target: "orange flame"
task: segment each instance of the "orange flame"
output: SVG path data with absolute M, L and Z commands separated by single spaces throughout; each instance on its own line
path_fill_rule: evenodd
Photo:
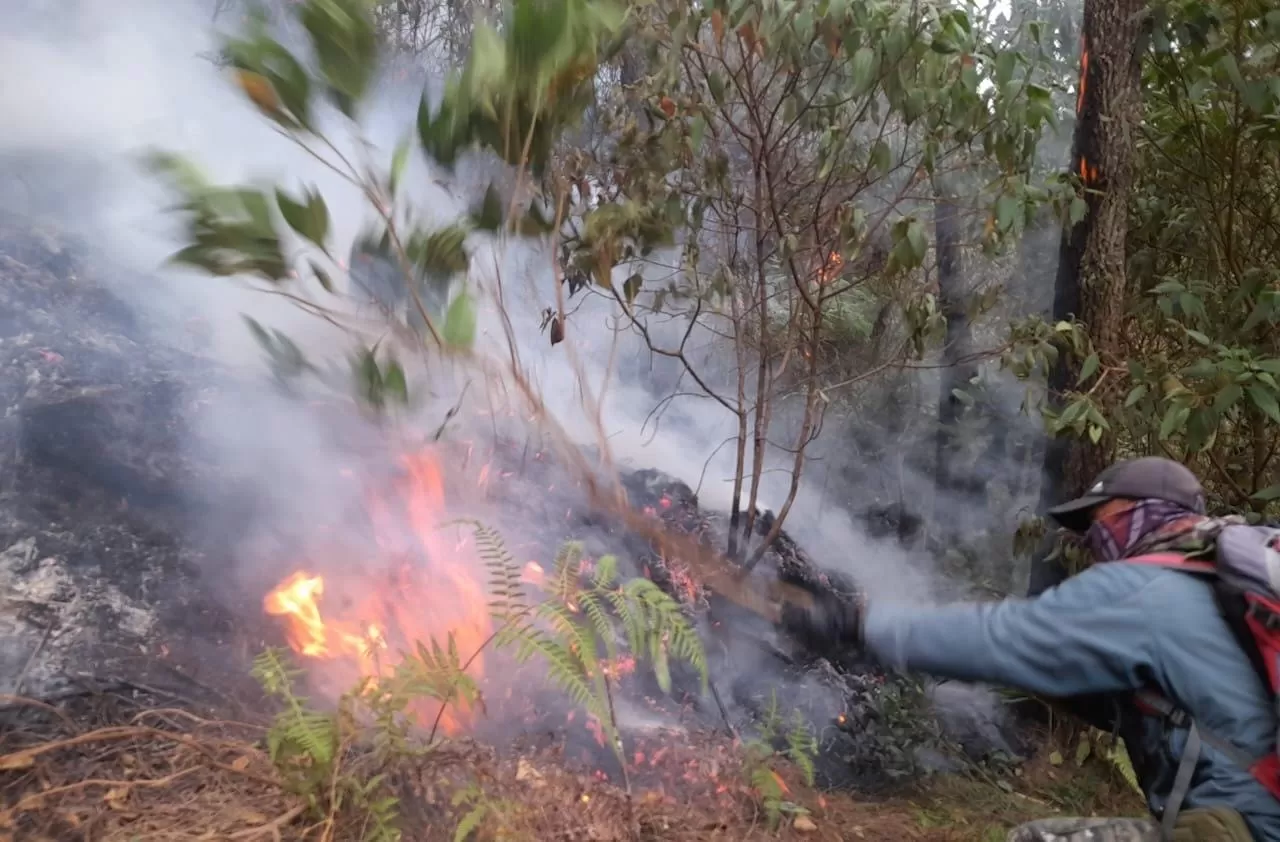
M 470 539 L 452 540 L 438 525 L 446 511 L 443 475 L 434 453 L 427 450 L 405 458 L 406 478 L 397 497 L 370 493 L 365 501 L 377 545 L 388 564 L 378 565 L 379 572 L 357 571 L 338 585 L 344 604 L 336 606 L 325 604 L 326 578 L 305 570 L 295 571 L 264 597 L 265 613 L 282 618 L 290 647 L 305 657 L 334 664 L 349 688 L 360 679 L 389 675 L 396 665 L 384 656 L 393 640 L 397 649 L 411 650 L 434 639 L 445 649 L 446 637 L 452 635 L 459 658 L 475 680 L 483 676 L 484 658 L 479 654 L 493 630 L 480 574 L 482 568 Z M 421 709 L 415 712 L 428 724 L 439 715 L 443 732 L 453 735 L 470 724 L 471 711 L 455 701 L 443 711 Z
M 1078 116 L 1083 110 L 1088 82 L 1088 74 L 1090 59 L 1090 55 L 1084 38 L 1082 36 L 1081 69 L 1079 79 L 1076 112 Z
M 844 258 L 836 251 L 831 251 L 817 271 L 817 276 L 819 284 L 824 285 L 839 277 L 844 265 Z

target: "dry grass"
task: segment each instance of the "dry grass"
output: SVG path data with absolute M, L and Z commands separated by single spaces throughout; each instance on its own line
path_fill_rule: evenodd
M 456 741 L 388 772 L 400 793 L 406 841 L 452 842 L 459 820 L 470 806 L 453 804 L 458 792 L 481 793 L 489 809 L 475 840 L 588 840 L 592 842 L 797 839 L 825 840 L 920 840 L 926 842 L 1002 839 L 1010 826 L 1039 816 L 1063 814 L 1133 814 L 1142 808 L 1102 763 L 1054 767 L 1045 760 L 1030 764 L 1010 783 L 961 777 L 942 778 L 908 796 L 882 802 L 861 801 L 849 793 L 822 793 L 788 780 L 789 799 L 809 809 L 812 827 L 770 830 L 745 783 L 737 748 L 724 739 L 710 738 L 698 744 L 673 742 L 657 762 L 645 757 L 633 774 L 634 796 L 594 775 L 572 772 L 554 750 L 498 754 L 468 741 Z M 69 715 L 38 702 L 23 702 L 32 714 L 0 734 L 0 841 L 187 842 L 191 840 L 263 840 L 309 842 L 356 842 L 362 837 L 362 816 L 356 811 L 326 815 L 284 790 L 263 746 L 263 727 L 217 720 L 174 708 L 136 709 L 109 719 Z

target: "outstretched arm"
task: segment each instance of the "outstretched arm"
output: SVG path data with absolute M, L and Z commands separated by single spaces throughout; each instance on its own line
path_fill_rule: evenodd
M 1012 599 L 991 603 L 965 603 L 937 606 L 872 605 L 867 611 L 863 630 L 867 647 L 886 665 L 947 678 L 1003 685 L 1042 695 L 1061 697 L 1137 689 L 1147 683 L 1153 668 L 1149 618 L 1141 602 L 1141 590 L 1150 580 L 1137 571 L 1118 565 L 1098 565 L 1033 599 Z

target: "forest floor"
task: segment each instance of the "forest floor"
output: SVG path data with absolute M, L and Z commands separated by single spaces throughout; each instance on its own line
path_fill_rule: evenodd
M 552 750 L 497 752 L 466 740 L 449 741 L 426 755 L 375 762 L 367 751 L 348 750 L 308 799 L 284 778 L 305 779 L 308 769 L 271 762 L 267 728 L 203 717 L 184 709 L 135 704 L 120 696 L 77 709 L 27 701 L 22 723 L 0 730 L 0 842 L 239 840 L 354 842 L 380 839 L 369 811 L 360 805 L 352 784 L 385 774 L 383 793 L 395 799 L 402 839 L 426 842 L 471 840 L 581 840 L 588 842 L 800 839 L 833 840 L 915 840 L 937 842 L 1002 840 L 1010 827 L 1035 818 L 1060 815 L 1139 815 L 1143 805 L 1115 765 L 1097 753 L 1084 757 L 1048 738 L 1040 755 L 1017 767 L 937 776 L 888 797 L 869 798 L 848 792 L 824 792 L 803 785 L 794 770 L 779 768 L 784 810 L 773 827 L 745 768 L 742 748 L 725 738 L 671 745 L 671 753 L 631 780 L 633 794 L 596 776 L 569 771 Z

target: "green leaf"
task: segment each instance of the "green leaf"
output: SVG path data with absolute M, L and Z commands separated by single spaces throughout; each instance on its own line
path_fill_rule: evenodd
M 1086 217 L 1088 210 L 1088 204 L 1084 198 L 1078 196 L 1072 199 L 1069 208 L 1069 218 L 1071 226 L 1078 224 Z
M 1196 330 L 1184 328 L 1185 332 L 1196 342 L 1204 347 L 1208 347 L 1212 344 L 1210 339 L 1203 333 Z
M 1082 766 L 1092 752 L 1092 744 L 1087 734 L 1082 734 L 1078 742 L 1075 757 L 1076 766 Z
M 474 342 L 476 330 L 476 315 L 470 294 L 464 289 L 454 299 L 450 305 L 446 314 L 442 332 L 442 338 L 447 346 L 462 349 L 470 349 Z
M 995 66 L 996 80 L 998 86 L 1002 88 L 1011 81 L 1016 64 L 1018 53 L 1012 50 L 1002 50 L 997 57 Z
M 1149 390 L 1148 386 L 1144 384 L 1140 384 L 1131 390 L 1125 401 L 1124 406 L 1130 409 L 1145 397 Z
M 707 126 L 707 121 L 701 114 L 693 118 L 689 125 L 690 139 L 693 150 L 698 153 L 701 149 Z
M 1000 196 L 996 204 L 995 216 L 998 230 L 1002 233 L 1008 232 L 1014 224 L 1019 207 L 1019 201 L 1014 197 L 1006 194 Z
M 887 174 L 891 167 L 891 152 L 888 144 L 883 140 L 878 140 L 872 148 L 871 152 L 870 161 L 872 168 L 882 175 Z
M 850 71 L 852 91 L 854 95 L 862 95 L 870 88 L 877 66 L 877 54 L 871 47 L 863 46 L 854 53 Z
M 1195 379 L 1211 379 L 1217 376 L 1219 369 L 1217 364 L 1211 359 L 1202 357 L 1198 359 L 1181 371 L 1184 377 Z
M 1248 393 L 1255 406 L 1275 422 L 1280 424 L 1280 406 L 1274 393 L 1262 386 L 1256 384 L 1248 387 Z
M 714 71 L 709 71 L 706 76 L 706 80 L 710 94 L 717 105 L 723 105 L 725 96 L 725 83 L 720 74 Z
M 383 379 L 383 388 L 386 394 L 396 399 L 402 404 L 408 404 L 408 395 L 406 378 L 402 366 L 394 360 L 387 364 Z
M 1175 404 L 1170 407 L 1164 417 L 1159 430 L 1159 438 L 1165 440 L 1183 428 L 1190 414 L 1190 408 L 1184 405 Z
M 328 272 L 319 266 L 314 262 L 310 262 L 310 267 L 313 273 L 324 290 L 332 295 L 334 292 L 334 288 L 332 280 Z
M 299 17 L 309 36 L 322 75 L 327 85 L 330 98 L 345 116 L 354 119 L 357 104 L 368 89 L 375 73 L 378 47 L 377 36 L 369 5 L 363 0 L 305 0 L 299 12 Z
M 329 216 L 327 206 L 318 192 L 308 187 L 305 198 L 305 204 L 297 202 L 277 187 L 275 191 L 278 206 L 283 217 L 293 230 L 316 245 L 322 250 L 326 250 L 325 242 L 327 238 L 329 227 Z
M 913 255 L 918 265 L 924 258 L 927 248 L 927 240 L 924 231 L 923 225 L 919 220 L 911 219 L 908 224 L 906 234 Z
M 1213 408 L 1214 412 L 1220 415 L 1224 413 L 1236 404 L 1243 395 L 1243 389 L 1237 384 L 1229 384 L 1218 392 L 1214 399 Z
M 398 144 L 393 154 L 390 172 L 390 192 L 394 196 L 398 190 L 412 145 L 412 137 L 405 137 Z
M 473 215 L 476 228 L 480 230 L 491 231 L 497 231 L 503 225 L 504 213 L 501 197 L 496 187 L 491 183 L 486 191 L 479 209 Z
M 1251 499 L 1263 502 L 1270 502 L 1280 499 L 1280 484 L 1276 484 L 1261 490 L 1251 495 Z
M 1076 384 L 1078 386 L 1090 379 L 1098 370 L 1100 364 L 1099 355 L 1095 352 L 1089 355 L 1085 360 L 1082 366 L 1081 371 Z

